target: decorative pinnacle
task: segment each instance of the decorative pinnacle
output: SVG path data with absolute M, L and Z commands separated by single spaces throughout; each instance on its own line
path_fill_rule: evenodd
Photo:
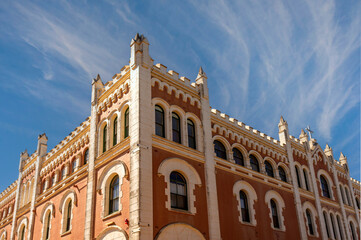
M 139 33 L 137 33 L 134 38 L 133 40 L 136 42 L 144 42 L 142 41 L 148 42 L 147 38 L 142 34 L 141 36 Z
M 341 151 L 340 156 L 340 160 L 343 159 L 347 159 Z
M 327 143 L 325 149 L 326 150 L 330 150 L 331 149 Z
M 197 79 L 201 77 L 207 78 L 207 76 L 202 67 L 200 67 L 199 70 L 197 77 Z
M 278 123 L 283 124 L 286 122 L 281 114 L 280 120 L 281 121 Z
M 47 141 L 48 139 L 45 133 L 42 134 L 41 133 L 38 137 L 38 139 L 45 138 Z

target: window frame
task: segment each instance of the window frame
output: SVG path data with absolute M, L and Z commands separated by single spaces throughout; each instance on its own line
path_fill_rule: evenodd
M 120 187 L 120 183 L 119 176 L 117 173 L 112 179 L 110 182 L 109 186 L 108 209 L 108 215 L 110 215 L 114 213 L 119 212 L 119 207 L 120 193 L 119 189 Z M 115 189 L 117 192 L 116 196 L 114 196 L 113 197 Z
M 272 164 L 267 160 L 265 160 L 264 163 L 266 175 L 270 177 L 274 178 L 274 170 Z
M 188 206 L 188 192 L 187 181 L 186 179 L 180 172 L 176 171 L 172 171 L 169 176 L 170 188 L 171 208 L 174 209 L 188 211 L 189 207 Z M 184 188 L 183 193 L 185 194 L 182 194 L 178 192 L 179 187 L 180 187 Z M 173 184 L 175 184 L 176 192 L 173 192 L 172 189 Z M 181 204 L 178 200 L 183 199 L 184 206 L 181 206 Z M 173 203 L 175 199 L 176 204 L 173 204 Z M 176 179 L 173 178 L 175 177 Z
M 157 104 L 154 109 L 155 111 L 155 121 L 154 119 L 155 127 L 155 135 L 165 138 L 166 137 L 165 124 L 165 113 L 164 108 Z M 158 118 L 162 117 L 161 118 L 161 119 Z M 157 132 L 160 131 L 162 132 Z
M 251 219 L 250 215 L 248 199 L 247 194 L 242 190 L 239 191 L 240 198 L 240 202 L 241 214 L 242 222 L 245 223 L 251 223 Z
M 129 106 L 124 112 L 124 139 L 128 137 L 129 135 Z
M 172 112 L 172 141 L 173 141 L 180 144 L 182 143 L 182 136 L 181 120 L 180 116 L 176 112 Z M 179 139 L 174 139 L 177 138 Z
M 243 155 L 241 151 L 235 147 L 232 150 L 233 155 L 233 159 L 236 164 L 241 166 L 245 166 L 245 163 Z M 235 156 L 238 154 L 240 156 Z
M 288 180 L 287 175 L 285 170 L 282 166 L 278 166 L 278 170 L 279 176 L 281 181 L 288 183 Z M 283 174 L 280 174 L 280 173 L 282 170 Z M 284 175 L 284 179 L 283 177 Z M 281 168 L 281 171 L 280 170 Z
M 320 176 L 320 180 L 321 190 L 322 196 L 330 199 L 332 198 L 330 191 L 330 187 L 327 180 L 325 176 L 321 175 Z
M 115 146 L 118 142 L 118 138 L 117 140 L 118 136 L 118 116 L 116 116 L 113 121 L 113 135 L 112 133 L 113 139 L 113 145 L 111 146 Z
M 249 157 L 250 165 L 252 170 L 258 172 L 260 172 L 260 166 L 259 161 L 256 156 L 255 156 L 252 154 L 250 154 Z M 256 168 L 258 169 L 253 169 Z
M 195 124 L 192 120 L 188 118 L 187 121 L 187 131 L 188 143 L 188 147 L 195 149 L 197 149 L 196 134 L 196 129 Z M 191 131 L 193 131 L 193 135 L 190 134 L 190 128 L 194 129 Z M 192 144 L 193 142 L 193 146 Z
M 214 147 L 214 152 L 216 156 L 216 157 L 226 160 L 228 160 L 227 154 L 227 150 L 224 144 L 220 141 L 216 139 L 213 141 Z

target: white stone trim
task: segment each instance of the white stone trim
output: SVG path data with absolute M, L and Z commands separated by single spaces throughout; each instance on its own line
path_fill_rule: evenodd
M 286 229 L 284 222 L 283 210 L 285 209 L 285 204 L 283 199 L 280 194 L 273 190 L 269 190 L 266 194 L 265 197 L 265 201 L 269 209 L 269 216 L 271 220 L 271 225 L 272 229 L 277 230 L 285 231 Z M 272 212 L 270 202 L 273 199 L 277 205 L 277 209 L 279 218 L 279 222 L 280 228 L 278 229 L 273 227 L 273 223 Z
M 24 216 L 18 220 L 18 222 L 17 226 L 18 226 L 17 230 L 17 234 L 18 238 L 20 236 L 20 232 L 22 228 L 23 225 L 25 227 L 25 231 L 24 240 L 28 237 L 26 237 L 27 233 L 26 235 L 28 224 L 28 218 L 25 216 Z
M 72 202 L 71 217 L 70 224 L 70 228 L 68 231 L 69 233 L 72 229 L 72 224 L 74 216 L 73 211 L 75 206 L 77 206 L 77 196 L 74 190 L 70 189 L 66 191 L 60 201 L 59 208 L 60 213 L 62 213 L 61 224 L 60 234 L 62 234 L 66 232 L 66 226 L 67 210 L 68 204 L 71 199 Z
M 118 174 L 119 180 L 119 213 L 122 209 L 122 205 L 121 201 L 122 197 L 122 190 L 123 178 L 128 175 L 128 171 L 126 166 L 122 161 L 118 160 L 115 161 L 111 162 L 102 172 L 99 178 L 99 180 L 97 186 L 97 191 L 102 193 L 101 194 L 103 195 L 102 202 L 102 218 L 106 217 L 110 213 L 108 212 L 109 206 L 109 186 L 113 178 Z
M 167 196 L 167 200 L 165 203 L 165 207 L 169 210 L 171 210 L 170 187 L 170 176 L 171 172 L 176 171 L 180 172 L 186 179 L 187 183 L 187 197 L 189 209 L 187 210 L 192 214 L 196 214 L 196 208 L 194 205 L 196 198 L 194 193 L 195 185 L 201 186 L 202 182 L 198 173 L 189 163 L 184 160 L 176 158 L 170 158 L 163 160 L 158 169 L 158 176 L 163 175 L 165 181 L 167 185 L 165 191 L 165 195 Z
M 354 227 L 354 231 L 356 239 L 359 239 L 358 233 L 357 229 L 361 227 L 357 224 L 357 223 L 356 219 L 351 215 L 349 215 L 347 219 L 347 223 L 348 221 L 347 225 L 350 233 L 350 238 L 352 235 L 352 231 L 350 226 L 350 222 L 352 222 Z
M 307 181 L 309 189 L 308 191 L 313 192 L 313 190 L 311 182 L 310 183 L 311 179 L 310 172 L 307 166 L 303 165 L 302 165 L 301 169 L 302 173 L 301 172 L 302 177 L 300 178 L 302 178 L 302 182 L 305 190 L 307 190 L 306 187 L 306 181 L 304 175 L 304 171 L 306 171 L 307 179 L 309 181 Z
M 117 226 L 110 226 L 106 228 L 96 237 L 96 240 L 98 240 L 109 239 L 106 237 L 110 237 L 109 234 L 117 238 L 112 238 L 110 239 L 124 240 L 128 240 L 129 238 L 127 233 L 121 228 Z M 122 236 L 120 237 L 119 234 L 124 236 Z
M 237 207 L 239 214 L 239 220 L 241 223 L 245 223 L 242 220 L 241 206 L 240 201 L 240 196 L 239 192 L 242 190 L 247 196 L 250 219 L 250 223 L 246 223 L 246 224 L 250 224 L 256 226 L 257 223 L 255 215 L 256 215 L 255 209 L 254 207 L 257 200 L 257 194 L 253 187 L 247 182 L 242 180 L 243 181 L 237 181 L 233 186 L 233 195 L 236 197 L 237 201 Z
M 213 136 L 212 140 L 213 152 L 213 156 L 216 157 L 217 157 L 215 152 L 214 149 L 214 141 L 216 141 L 216 140 L 222 143 L 224 146 L 226 150 L 227 160 L 230 161 L 230 159 L 233 159 L 233 151 L 231 150 L 231 146 L 227 140 L 222 136 L 218 135 L 214 135 L 216 136 Z
M 292 179 L 289 167 L 284 163 L 283 162 L 279 162 L 277 166 L 277 170 L 276 170 L 278 175 L 278 179 L 280 179 L 278 168 L 278 167 L 282 167 L 286 174 L 287 182 L 287 183 L 292 184 Z
M 315 237 L 319 237 L 316 221 L 316 217 L 318 217 L 317 211 L 315 207 L 309 201 L 305 201 L 307 202 L 304 202 L 302 208 L 304 215 L 307 230 L 307 234 L 310 236 Z M 306 214 L 306 210 L 309 210 L 311 212 L 312 216 L 312 223 L 314 231 L 314 235 L 311 235 L 309 231 L 308 224 L 307 216 Z
M 3 229 L 0 235 L 0 240 L 6 240 L 7 238 L 7 231 L 4 229 Z
M 45 231 L 47 227 L 48 222 L 47 224 L 46 218 L 49 212 L 50 212 L 51 220 L 54 217 L 55 216 L 54 205 L 52 202 L 49 202 L 44 205 L 46 206 L 44 206 L 40 216 L 40 220 L 43 225 L 42 227 L 41 238 L 42 239 L 44 240 L 46 238 L 45 233 Z M 50 237 L 51 230 L 51 221 L 50 219 L 49 234 Z M 50 239 L 52 238 L 48 238 Z
M 334 185 L 331 177 L 330 176 L 325 170 L 321 169 L 317 172 L 317 177 L 319 182 L 321 191 L 320 196 L 324 197 L 322 193 L 322 189 L 321 180 L 320 178 L 322 174 L 323 175 L 327 181 L 327 182 L 329 189 L 330 195 L 330 199 L 335 200 L 335 197 L 333 191 L 333 187 Z
M 168 139 L 168 140 L 172 141 L 171 126 L 173 125 L 169 125 L 169 118 L 171 117 L 170 112 L 170 105 L 164 100 L 160 98 L 153 98 L 152 101 L 152 118 L 151 116 L 153 129 L 152 133 L 155 134 L 155 106 L 158 105 L 163 109 L 164 113 L 164 138 Z

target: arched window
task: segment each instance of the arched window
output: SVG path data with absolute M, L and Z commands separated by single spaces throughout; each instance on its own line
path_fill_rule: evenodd
M 62 180 L 65 179 L 65 166 L 63 166 L 61 170 L 61 178 Z
M 72 162 L 72 172 L 73 174 L 76 170 L 77 162 L 76 164 L 76 160 L 75 158 Z
M 329 190 L 329 187 L 327 181 L 324 176 L 321 175 L 320 178 L 321 186 L 322 190 L 322 194 L 324 197 L 331 198 Z
M 301 183 L 299 170 L 297 166 L 295 166 L 295 168 L 297 179 L 298 187 L 301 188 Z
M 343 234 L 341 222 L 340 218 L 337 214 L 337 218 L 336 216 L 339 231 L 341 239 L 344 239 Z
M 55 186 L 55 182 L 56 178 L 55 180 L 55 174 L 53 174 L 51 178 L 51 186 Z
M 306 212 L 307 222 L 309 233 L 310 235 L 314 235 L 313 223 L 312 216 L 312 215 L 309 209 L 307 209 Z
M 233 148 L 233 158 L 236 164 L 243 166 L 244 166 L 244 162 L 242 153 L 237 149 L 235 148 Z
M 45 234 L 45 238 L 46 240 L 50 239 L 50 227 L 51 213 L 49 212 L 46 219 L 46 223 Z
M 308 175 L 305 169 L 303 169 L 304 178 L 306 190 L 310 191 L 309 190 L 308 177 Z
M 117 174 L 112 180 L 109 187 L 109 214 L 113 213 L 119 210 L 119 178 Z
M 72 204 L 72 200 L 70 200 L 67 206 L 66 211 L 66 223 L 65 232 L 70 231 L 71 221 Z
M 25 238 L 25 226 L 23 225 L 21 229 L 19 240 L 20 238 L 20 240 L 24 240 Z
M 278 229 L 279 227 L 280 229 L 279 219 L 277 206 L 274 200 L 272 198 L 270 202 L 271 206 L 272 215 L 273 223 L 273 227 Z
M 337 237 L 335 224 L 334 220 L 334 216 L 331 212 L 330 217 L 331 223 L 333 232 L 333 236 L 335 240 Z
M 124 138 L 127 138 L 129 135 L 129 109 L 128 107 L 124 114 Z
M 216 140 L 214 142 L 214 150 L 216 154 L 217 157 L 227 160 L 227 156 L 226 149 L 222 143 L 220 141 Z
M 196 149 L 196 139 L 195 130 L 195 126 L 192 120 L 188 119 L 187 120 L 188 139 L 188 146 L 194 149 Z
M 115 117 L 114 121 L 113 122 L 113 146 L 117 144 L 117 140 L 118 126 L 118 117 Z
M 173 171 L 170 175 L 170 183 L 171 203 L 171 208 L 181 209 L 186 210 L 188 210 L 187 189 L 187 184 L 185 179 L 180 173 Z
M 106 151 L 107 145 L 107 125 L 105 125 L 103 129 L 103 145 L 102 152 L 104 153 Z
M 180 118 L 177 114 L 173 112 L 172 115 L 172 137 L 174 142 L 181 143 L 181 129 Z
M 344 205 L 345 203 L 346 205 L 346 202 L 344 190 L 341 184 L 339 185 L 342 199 Z
M 163 137 L 165 137 L 165 132 L 164 115 L 164 110 L 158 105 L 156 105 L 155 108 L 155 131 L 156 135 Z
M 265 161 L 265 170 L 267 175 L 271 177 L 274 177 L 274 174 L 272 165 L 267 161 Z
M 330 238 L 329 227 L 328 225 L 327 214 L 326 212 L 323 212 L 324 220 L 327 234 L 328 238 Z
M 249 156 L 250 160 L 251 169 L 258 172 L 260 171 L 259 164 L 257 158 L 253 155 L 251 155 Z
M 352 240 L 356 240 L 357 238 L 356 239 L 356 234 L 354 226 L 352 222 L 350 220 L 350 225 L 349 223 L 352 237 Z
M 88 163 L 89 159 L 89 149 L 87 149 L 84 154 L 84 165 Z
M 46 180 L 43 180 L 42 185 L 42 193 L 44 193 L 46 189 Z
M 348 205 L 352 206 L 352 204 L 348 189 L 349 188 L 345 187 L 345 191 L 346 195 L 345 193 L 347 199 Z
M 278 168 L 280 179 L 285 182 L 287 182 L 287 178 L 285 170 L 280 166 Z
M 249 209 L 247 195 L 242 191 L 240 191 L 240 199 L 241 209 L 242 221 L 250 223 L 250 220 Z

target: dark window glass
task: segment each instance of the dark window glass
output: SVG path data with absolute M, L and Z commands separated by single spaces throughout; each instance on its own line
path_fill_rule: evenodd
M 280 228 L 279 222 L 279 218 L 278 213 L 277 206 L 274 200 L 273 199 L 270 201 L 272 214 L 273 223 L 273 227 L 276 228 Z
M 334 215 L 332 214 L 330 214 L 330 218 L 333 231 L 333 236 L 335 240 L 337 235 L 336 232 L 336 231 L 334 219 Z
M 297 179 L 298 187 L 301 188 L 301 182 L 299 172 L 299 170 L 297 166 L 295 168 Z
M 350 227 L 352 236 L 352 240 L 356 240 L 356 235 L 353 223 L 351 221 L 350 223 Z
M 180 118 L 176 113 L 172 113 L 172 134 L 173 140 L 174 142 L 181 143 L 181 127 Z
M 117 144 L 117 140 L 118 126 L 118 117 L 116 117 L 113 122 L 113 146 Z
M 109 195 L 109 214 L 113 213 L 119 210 L 119 178 L 117 174 L 112 180 L 109 187 L 110 188 Z
M 306 213 L 307 221 L 309 232 L 310 235 L 314 235 L 313 225 L 312 216 L 309 210 L 307 208 Z
M 125 111 L 124 118 L 124 138 L 127 138 L 129 135 L 129 108 Z
M 242 153 L 237 149 L 235 148 L 233 148 L 233 158 L 236 164 L 243 166 L 244 166 L 244 162 Z
M 25 236 L 25 226 L 23 226 L 21 232 L 20 236 L 20 240 L 24 240 Z
M 55 175 L 53 175 L 51 179 L 51 186 L 55 186 Z
M 89 159 L 89 149 L 87 149 L 84 154 L 84 165 L 88 163 Z
M 328 224 L 326 212 L 323 212 L 324 219 L 325 223 L 326 230 L 328 238 L 330 238 L 330 236 Z
M 344 190 L 342 186 L 343 185 L 338 186 L 340 187 L 341 195 L 343 203 L 344 204 L 346 204 L 346 202 Z
M 308 176 L 308 175 L 305 169 L 303 171 L 305 182 L 305 186 L 307 191 L 308 190 L 309 191 Z
M 284 169 L 280 166 L 278 168 L 280 179 L 285 182 L 287 182 L 287 177 Z
M 320 178 L 322 191 L 322 195 L 325 197 L 330 198 L 330 194 L 328 184 L 326 180 L 322 175 Z
M 62 177 L 60 178 L 64 179 L 65 177 L 65 166 L 64 166 L 61 171 L 61 172 Z
M 187 121 L 188 138 L 188 146 L 194 149 L 196 149 L 196 143 L 195 126 L 193 122 L 189 119 Z
M 240 202 L 241 206 L 242 220 L 244 222 L 250 222 L 249 209 L 247 195 L 242 191 L 240 191 Z
M 249 157 L 250 159 L 250 163 L 252 170 L 259 172 L 260 171 L 259 164 L 257 159 L 254 155 L 250 155 Z
M 70 200 L 67 207 L 66 223 L 66 227 L 65 232 L 69 231 L 70 229 L 71 216 L 72 206 L 72 201 Z
M 266 174 L 271 177 L 274 177 L 274 174 L 272 165 L 267 161 L 265 161 L 265 166 Z
M 160 106 L 156 105 L 155 108 L 155 131 L 156 135 L 163 137 L 165 137 L 165 132 L 164 115 L 164 111 Z
M 46 185 L 46 181 L 44 180 L 42 184 L 42 193 L 46 192 L 45 191 Z
M 345 191 L 348 204 L 348 205 L 352 206 L 352 202 L 351 201 L 348 189 L 345 187 Z
M 337 218 L 337 222 L 340 235 L 341 239 L 342 240 L 343 238 L 343 233 L 342 228 L 341 221 L 339 216 L 335 217 Z
M 355 198 L 356 204 L 358 209 L 360 209 L 360 203 L 358 199 L 359 198 Z
M 47 220 L 46 225 L 47 223 L 46 228 L 46 234 L 45 239 L 48 240 L 50 235 L 50 223 L 51 215 L 49 211 L 47 218 Z
M 106 151 L 107 145 L 107 125 L 105 125 L 103 129 L 103 147 L 102 152 L 104 153 Z
M 214 142 L 214 150 L 216 154 L 217 157 L 222 158 L 226 160 L 227 160 L 227 155 L 226 150 L 224 146 L 220 141 L 216 140 Z
M 188 210 L 187 188 L 187 184 L 185 179 L 180 173 L 176 172 L 173 171 L 170 175 L 170 181 L 171 203 L 171 207 L 174 208 L 179 209 Z

